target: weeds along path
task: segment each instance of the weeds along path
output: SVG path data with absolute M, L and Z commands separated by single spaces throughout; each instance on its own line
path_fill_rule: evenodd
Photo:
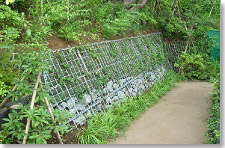
M 161 98 L 159 102 L 154 106 L 150 108 L 141 116 L 132 123 L 128 128 L 125 133 L 125 137 L 120 137 L 113 141 L 111 141 L 111 144 L 200 144 L 204 143 L 205 139 L 204 140 L 207 129 L 207 119 L 209 116 L 210 98 L 213 96 L 209 93 L 214 88 L 212 84 L 205 82 L 182 82 L 177 84 L 177 86 Z

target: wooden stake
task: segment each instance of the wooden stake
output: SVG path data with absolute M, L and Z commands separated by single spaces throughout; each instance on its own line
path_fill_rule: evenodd
M 34 89 L 32 97 L 30 106 L 30 110 L 32 110 L 34 106 L 36 94 L 37 93 L 38 85 L 40 81 L 40 77 L 41 73 L 39 71 L 37 78 Z M 30 126 L 31 120 L 32 119 L 27 118 L 27 122 L 25 130 L 25 134 L 27 134 L 28 134 Z M 23 139 L 23 143 L 21 144 L 26 144 L 27 136 L 28 135 L 25 135 Z
M 48 109 L 48 111 L 50 114 L 52 120 L 56 128 L 57 125 L 56 125 L 54 117 L 51 109 L 50 104 L 47 98 L 48 97 L 44 97 L 44 99 Z M 61 137 L 58 130 L 56 130 L 57 137 L 61 145 L 62 144 L 63 144 Z M 40 82 L 40 86 L 42 90 L 43 92 L 44 90 L 42 85 Z

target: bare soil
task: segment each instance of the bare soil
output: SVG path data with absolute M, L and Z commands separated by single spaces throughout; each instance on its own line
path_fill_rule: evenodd
M 59 49 L 69 47 L 77 46 L 81 45 L 78 41 L 67 41 L 63 38 L 58 37 L 56 33 L 55 35 L 51 36 L 48 41 L 49 44 L 48 45 L 49 48 L 55 50 L 55 49 Z M 101 36 L 100 35 L 98 40 L 96 40 L 92 39 L 86 36 L 86 37 L 81 38 L 82 42 L 82 45 L 90 43 L 100 42 L 102 41 L 111 40 L 115 40 L 120 39 L 126 37 L 133 37 L 141 35 L 150 34 L 148 33 L 152 33 L 155 31 L 147 30 L 145 31 L 144 31 L 140 33 L 132 32 L 128 32 L 123 36 L 119 35 L 110 37 L 111 38 L 105 39 L 105 38 Z
M 125 133 L 125 137 L 120 137 L 115 140 L 111 141 L 110 144 L 203 144 L 205 140 L 205 136 L 207 129 L 207 120 L 209 116 L 209 108 L 211 103 L 211 99 L 212 95 L 209 93 L 213 90 L 213 85 L 207 82 L 192 82 L 183 82 L 178 84 L 174 89 L 163 96 L 157 104 L 150 108 L 139 118 L 134 121 L 128 128 Z

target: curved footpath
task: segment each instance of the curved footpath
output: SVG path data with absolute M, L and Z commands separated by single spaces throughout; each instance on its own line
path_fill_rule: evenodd
M 149 109 L 141 115 L 141 117 L 132 122 L 125 132 L 125 137 L 120 137 L 115 140 L 111 141 L 111 144 L 203 144 L 205 140 L 205 136 L 207 129 L 207 119 L 209 116 L 209 110 L 211 102 L 210 98 L 213 96 L 209 94 L 213 89 L 213 84 L 205 82 L 182 82 L 177 84 L 175 88 L 162 97 L 158 103 Z

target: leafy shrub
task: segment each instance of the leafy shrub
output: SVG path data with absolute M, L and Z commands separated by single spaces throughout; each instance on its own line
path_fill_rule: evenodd
M 11 60 L 13 55 L 11 54 L 13 54 L 11 50 L 6 49 L 2 49 L 1 51 L 0 49 L 0 72 L 1 74 L 0 81 L 4 82 L 6 85 L 10 86 L 14 85 L 12 83 L 14 78 L 17 77 L 18 71 L 15 67 L 15 63 Z
M 4 118 L 3 120 L 7 122 L 2 125 L 3 129 L 0 133 L 2 133 L 1 134 L 0 138 L 3 139 L 3 143 L 17 143 L 18 141 L 22 141 L 25 135 L 24 130 L 25 132 L 25 125 L 24 121 L 27 121 L 24 119 L 28 118 L 32 120 L 31 126 L 29 130 L 28 139 L 27 143 L 30 144 L 47 144 L 47 140 L 51 138 L 52 137 L 52 133 L 56 131 L 56 129 L 61 132 L 60 133 L 64 134 L 64 132 L 68 132 L 68 126 L 65 125 L 65 123 L 69 118 L 70 116 L 68 112 L 55 110 L 54 111 L 53 113 L 55 117 L 55 122 L 52 122 L 51 118 L 46 106 L 35 108 L 32 110 L 29 109 L 29 105 L 23 106 L 21 105 L 19 109 L 15 110 L 14 110 L 9 114 L 9 118 Z M 59 126 L 55 127 L 55 124 Z
M 15 40 L 19 38 L 22 32 L 23 26 L 25 22 L 24 15 L 23 13 L 22 15 L 15 11 L 14 11 L 9 7 L 4 5 L 0 5 L 0 43 L 8 45 L 11 43 L 15 43 Z
M 189 54 L 183 51 L 179 58 L 177 63 L 174 64 L 175 67 L 177 67 L 183 76 L 189 79 L 193 79 L 204 80 L 210 79 L 211 76 L 215 76 L 217 71 L 216 65 L 210 61 L 208 61 L 204 59 L 202 54 L 197 54 L 193 53 Z
M 20 105 L 20 107 L 14 110 L 9 114 L 9 118 L 2 119 L 6 122 L 2 125 L 3 129 L 1 132 L 0 137 L 3 140 L 2 143 L 17 143 L 21 141 L 25 135 L 25 131 L 26 119 L 31 119 L 31 124 L 30 129 L 28 135 L 27 143 L 46 144 L 48 139 L 52 138 L 52 134 L 56 132 L 56 128 L 61 134 L 68 131 L 68 127 L 66 123 L 71 116 L 68 112 L 59 110 L 53 110 L 53 114 L 55 117 L 55 121 L 53 122 L 49 113 L 48 112 L 47 107 L 45 103 L 45 96 L 51 103 L 52 99 L 48 93 L 43 90 L 39 87 L 37 90 L 37 93 L 35 101 L 35 106 L 31 111 L 30 104 L 24 106 Z M 16 101 L 24 96 L 28 96 L 32 95 L 34 85 L 36 81 L 37 75 L 40 72 L 48 70 L 48 64 L 42 61 L 49 59 L 43 55 L 44 49 L 37 51 L 31 50 L 33 51 L 26 50 L 16 55 L 14 60 L 16 64 L 15 67 L 19 68 L 19 74 L 13 80 L 13 85 L 19 86 L 13 93 L 11 90 L 7 98 L 11 101 Z M 20 80 L 22 76 L 25 79 L 21 82 Z M 26 46 L 22 46 L 25 48 Z

